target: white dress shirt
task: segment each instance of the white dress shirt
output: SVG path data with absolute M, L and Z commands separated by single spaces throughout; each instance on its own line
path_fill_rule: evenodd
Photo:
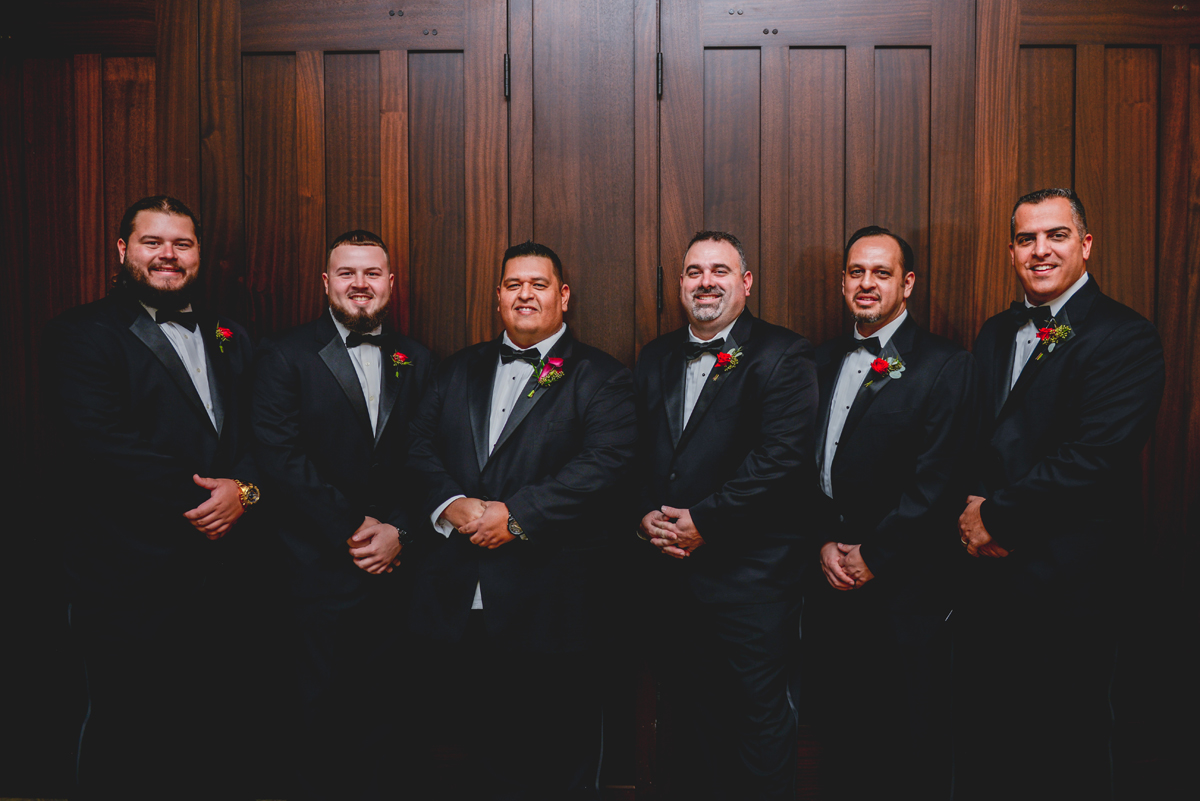
M 685 388 L 683 418 L 683 426 L 685 429 L 704 386 L 704 382 L 716 363 L 718 355 L 710 353 L 705 353 L 686 364 L 685 373 Z M 689 341 L 703 344 L 719 338 L 727 338 L 737 321 L 736 319 L 710 339 L 701 339 L 695 335 L 689 325 L 687 331 Z M 723 350 L 728 351 L 727 347 Z
M 494 448 L 514 407 L 533 374 L 534 367 L 523 361 L 515 360 L 505 364 L 498 354 L 492 388 L 489 421 L 489 455 Z M 441 516 L 445 509 L 456 500 L 466 496 L 456 495 L 441 503 L 431 516 L 431 522 L 437 531 L 447 537 L 454 531 L 453 526 Z M 556 333 L 532 346 L 537 349 L 543 361 L 549 352 L 558 342 L 566 331 L 565 322 Z M 478 583 L 471 609 L 483 609 L 480 587 Z M 502 343 L 516 350 L 524 350 L 515 345 L 505 331 L 502 337 Z
M 369 414 L 372 432 L 376 429 L 378 417 L 379 401 L 382 383 L 382 361 L 383 355 L 379 346 L 371 343 L 362 343 L 346 349 L 358 377 Z M 350 332 L 329 310 L 330 315 L 344 345 Z M 376 336 L 382 334 L 382 327 L 378 326 L 367 334 Z
M 871 368 L 871 364 L 877 357 L 862 347 L 858 347 L 847 355 L 842 362 L 835 385 L 827 425 L 824 456 L 821 473 L 821 489 L 827 497 L 833 498 L 831 472 L 839 440 L 850 410 L 860 388 L 866 379 L 866 374 Z M 873 335 L 879 339 L 881 347 L 886 345 L 908 316 L 906 308 L 898 317 L 880 329 Z M 859 333 L 856 325 L 852 333 L 856 340 L 867 339 Z
M 193 384 L 215 429 L 217 425 L 208 378 L 206 356 L 202 338 L 204 334 L 198 326 L 194 332 L 174 321 L 159 323 L 161 329 L 182 361 Z M 156 322 L 158 310 L 143 303 L 142 305 Z M 190 304 L 181 312 L 192 312 Z
M 1036 348 L 1038 326 L 1030 319 L 1022 325 L 1015 334 L 1014 358 L 1010 386 L 1010 390 L 1016 383 L 1022 370 Z M 1069 300 L 1088 280 L 1088 274 L 1086 270 L 1077 281 L 1063 293 L 1048 304 L 1051 310 L 1051 316 L 1055 316 Z M 1026 307 L 1033 309 L 1034 305 L 1025 297 Z

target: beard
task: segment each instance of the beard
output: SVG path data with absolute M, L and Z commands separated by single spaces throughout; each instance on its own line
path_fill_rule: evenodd
M 718 319 L 725 310 L 727 300 L 726 293 L 721 288 L 703 288 L 695 291 L 692 296 L 691 311 L 693 318 L 700 322 L 708 322 Z M 698 306 L 695 299 L 697 294 L 719 294 L 718 302 L 714 305 Z
M 152 308 L 164 311 L 177 311 L 185 308 L 191 304 L 194 292 L 195 275 L 188 279 L 185 284 L 177 289 L 167 290 L 160 289 L 150 284 L 148 273 L 149 265 L 145 265 L 141 270 L 134 270 L 131 263 L 128 259 L 122 266 L 122 272 L 118 275 L 117 286 L 123 287 L 133 295 L 135 299 Z
M 369 334 L 382 325 L 388 315 L 389 309 L 387 304 L 374 313 L 369 313 L 365 311 L 350 312 L 338 305 L 331 303 L 330 308 L 335 318 L 350 331 L 365 335 Z

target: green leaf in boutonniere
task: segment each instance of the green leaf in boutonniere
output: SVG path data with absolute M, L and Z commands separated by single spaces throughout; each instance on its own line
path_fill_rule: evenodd
M 738 347 L 732 351 L 718 354 L 714 372 L 718 369 L 723 368 L 722 372 L 728 372 L 736 367 L 742 354 L 742 348 Z M 714 375 L 714 382 L 720 375 Z
M 896 357 L 881 358 L 875 358 L 871 364 L 871 368 L 874 374 L 863 386 L 869 386 L 877 379 L 883 375 L 886 375 L 893 380 L 897 380 L 901 378 L 902 373 L 906 370 L 906 366 L 900 358 Z

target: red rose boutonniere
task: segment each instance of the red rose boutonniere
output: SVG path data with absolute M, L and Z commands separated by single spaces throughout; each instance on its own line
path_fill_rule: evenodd
M 410 366 L 414 363 L 404 353 L 397 351 L 392 354 L 392 363 L 395 368 L 395 376 L 399 379 L 401 366 Z
M 1037 333 L 1038 339 L 1047 343 L 1046 352 L 1051 352 L 1055 349 L 1056 345 L 1070 338 L 1073 329 L 1068 325 L 1055 325 L 1047 327 L 1040 328 Z
M 727 372 L 733 369 L 738 365 L 740 356 L 742 355 L 742 348 L 738 347 L 734 351 L 718 353 L 714 373 L 720 370 L 723 372 Z M 714 375 L 714 382 L 718 379 L 720 375 Z
M 863 386 L 870 386 L 878 378 L 885 374 L 892 379 L 899 379 L 907 366 L 897 357 L 892 357 L 884 358 L 880 357 L 873 360 L 871 364 L 871 368 L 874 374 Z
M 540 368 L 540 372 L 537 380 L 538 386 L 547 387 L 564 377 L 565 373 L 563 369 L 563 359 L 559 358 L 550 358 L 542 361 Z M 530 391 L 528 397 L 533 397 L 536 388 Z
M 224 354 L 224 344 L 232 339 L 233 333 L 230 329 L 218 326 L 215 333 L 215 336 L 220 352 Z

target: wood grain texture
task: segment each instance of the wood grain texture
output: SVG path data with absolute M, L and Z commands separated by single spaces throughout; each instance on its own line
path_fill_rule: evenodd
M 1194 2 L 1181 3 L 1170 0 L 1087 0 L 1021 0 L 1021 16 L 1020 39 L 1023 44 L 1060 44 L 1068 42 L 1098 44 L 1185 44 L 1200 41 L 1200 6 Z
M 254 303 L 254 316 L 260 331 L 265 334 L 275 333 L 298 324 L 313 316 L 298 306 L 302 280 L 298 274 L 297 153 L 297 58 L 293 55 L 255 55 L 244 59 L 243 65 L 245 190 L 245 211 L 246 273 Z
M 534 20 L 535 188 L 535 238 L 553 248 L 562 258 L 572 298 L 568 321 L 579 338 L 632 365 L 634 353 L 634 135 L 634 106 L 630 88 L 634 81 L 633 1 L 615 3 L 602 0 L 571 0 L 536 7 Z
M 634 335 L 635 359 L 642 346 L 658 336 L 657 287 L 657 273 L 659 246 L 659 212 L 658 193 L 659 179 L 657 74 L 658 34 L 658 10 L 656 0 L 635 0 L 633 13 L 634 57 L 633 107 L 634 123 L 634 288 L 635 326 Z M 639 756 L 639 777 L 643 775 L 645 763 Z M 645 725 L 645 721 L 639 721 L 639 730 Z
M 788 258 L 791 306 L 790 327 L 819 344 L 838 335 L 843 329 L 844 306 L 840 289 L 845 218 L 846 123 L 845 49 L 838 48 L 814 49 L 791 49 L 790 116 L 790 241 Z
M 326 53 L 324 66 L 326 181 L 326 237 L 328 241 L 349 230 L 362 229 L 378 232 L 380 227 L 380 150 L 379 57 L 377 53 Z
M 845 218 L 842 240 L 843 244 L 855 230 L 875 222 L 875 185 L 876 157 L 875 134 L 876 69 L 875 62 L 876 52 L 872 44 L 850 46 L 846 47 L 846 134 L 845 157 L 846 161 Z
M 410 332 L 409 223 L 408 77 L 408 54 L 402 51 L 380 51 L 380 106 L 381 226 L 380 235 L 389 248 L 389 265 L 394 278 L 392 302 L 392 327 L 406 334 Z
M 467 280 L 465 303 L 468 342 L 475 342 L 495 336 L 501 329 L 495 312 L 494 288 L 498 285 L 496 269 L 503 252 L 510 243 L 507 157 L 509 152 L 507 119 L 502 80 L 503 55 L 505 51 L 505 3 L 501 0 L 468 0 L 466 34 L 462 73 L 466 107 L 471 111 L 465 117 L 464 163 L 466 230 L 465 275 Z
M 454 49 L 463 49 L 469 0 L 409 0 L 405 2 L 382 3 L 371 0 L 243 0 L 241 7 L 242 20 L 241 37 L 245 52 L 296 51 Z M 388 12 L 402 9 L 403 15 Z
M 467 281 L 467 254 L 469 233 L 466 216 L 465 155 L 464 55 L 460 52 L 411 53 L 408 60 L 409 152 L 409 196 L 420 201 L 410 204 L 410 235 L 411 335 L 444 358 L 474 341 L 469 321 L 463 317 L 471 294 L 484 295 L 490 288 Z M 495 265 L 499 254 L 493 255 L 487 266 Z
M 898 233 L 906 239 L 913 249 L 917 281 L 908 300 L 908 310 L 924 326 L 928 325 L 926 316 L 932 268 L 929 261 L 928 234 L 929 230 L 930 52 L 924 48 L 901 49 L 880 48 L 875 51 L 876 74 L 875 127 L 876 132 L 875 213 L 873 221 Z
M 759 312 L 764 319 L 787 327 L 791 322 L 790 273 L 793 267 L 789 259 L 789 179 L 788 172 L 790 139 L 788 133 L 790 123 L 789 82 L 790 75 L 789 48 L 785 45 L 774 45 L 761 48 L 761 148 L 762 166 L 760 170 L 760 244 L 756 282 L 759 288 Z
M 1048 187 L 1071 187 L 1074 181 L 1075 101 L 1075 50 L 1069 47 L 1023 47 L 1019 50 L 1017 112 L 1020 116 L 1017 173 L 1017 196 Z
M 327 233 L 324 225 L 327 218 L 325 160 L 326 149 L 325 130 L 324 53 L 306 51 L 295 54 L 295 139 L 296 197 L 286 204 L 295 208 L 297 260 L 290 268 L 293 272 L 291 314 L 297 323 L 311 319 L 323 311 L 327 304 L 322 282 L 318 278 L 326 266 L 326 250 L 329 242 L 341 232 Z M 363 147 L 370 148 L 370 142 L 363 142 Z
M 193 209 L 201 208 L 200 155 L 198 19 L 198 0 L 160 0 L 157 7 L 156 96 L 156 139 L 158 171 L 156 192 L 175 196 Z
M 532 239 L 535 225 L 534 214 L 535 198 L 534 175 L 534 46 L 533 40 L 534 14 L 533 0 L 510 0 L 508 7 L 508 52 L 510 56 L 510 96 L 508 102 L 509 126 L 510 236 L 513 243 Z
M 1105 49 L 1102 45 L 1087 44 L 1076 46 L 1075 144 L 1074 188 L 1085 205 L 1090 229 L 1103 230 L 1107 219 L 1106 208 L 1108 200 L 1104 194 L 1107 188 L 1104 170 L 1108 163 L 1105 156 L 1107 122 L 1104 107 L 1106 97 L 1105 84 Z M 1107 246 L 1093 247 L 1087 269 L 1102 279 Z
M 158 42 L 156 31 L 156 12 L 159 0 L 41 0 L 41 2 L 14 6 L 0 25 L 0 40 L 9 39 L 23 53 L 33 57 L 55 54 L 154 55 Z
M 887 46 L 928 46 L 931 33 L 931 0 L 895 0 L 883 4 L 875 0 L 840 0 L 836 4 L 823 0 L 759 0 L 755 2 L 730 2 L 726 0 L 701 0 L 702 35 L 706 46 L 768 46 L 776 44 L 814 46 L 828 46 L 833 44 Z
M 1159 53 L 1156 48 L 1109 47 L 1105 49 L 1105 115 L 1104 216 L 1096 230 L 1096 242 L 1092 248 L 1103 254 L 1103 272 L 1096 275 L 1105 292 L 1148 318 L 1154 317 L 1156 252 L 1149 244 L 1155 241 L 1158 206 L 1157 178 L 1158 173 Z
M 156 103 L 156 66 L 154 57 L 137 56 L 133 57 L 108 57 L 103 60 L 104 176 L 105 231 L 116 233 L 125 209 L 140 198 L 159 193 L 157 156 Z
M 75 111 L 75 170 L 77 191 L 75 243 L 76 247 L 75 266 L 80 301 L 86 303 L 103 297 L 107 291 L 109 272 L 107 266 L 115 234 L 105 230 L 104 219 L 103 104 L 102 58 L 99 54 L 82 54 L 73 56 L 73 88 Z
M 1195 339 L 1195 321 L 1200 319 L 1200 51 L 1192 47 L 1188 50 L 1189 70 L 1188 105 L 1188 147 L 1189 159 L 1187 203 L 1188 234 L 1186 268 L 1186 306 L 1162 321 L 1180 326 L 1165 343 L 1182 340 L 1190 345 L 1191 352 L 1167 351 L 1174 365 L 1192 365 L 1199 351 Z M 1185 463 L 1171 462 L 1166 469 L 1184 471 L 1183 496 L 1185 500 L 1186 519 L 1180 531 L 1190 532 L 1191 542 L 1189 566 L 1194 565 L 1197 553 L 1197 541 L 1193 534 L 1200 528 L 1200 371 L 1187 369 L 1185 382 L 1187 391 L 1186 415 L 1172 420 L 1167 418 L 1167 436 L 1174 437 L 1186 430 L 1186 440 L 1182 448 L 1187 455 Z M 1159 283 L 1162 289 L 1169 289 L 1170 283 Z M 1177 503 L 1178 496 L 1170 500 Z M 1168 371 L 1168 381 L 1172 380 Z
M 761 72 L 760 49 L 706 48 L 704 52 L 704 225 L 704 229 L 725 231 L 735 234 L 743 244 L 748 268 L 755 274 L 762 265 L 760 247 L 761 236 L 760 223 Z M 757 314 L 761 283 L 755 280 L 747 302 L 748 309 Z M 778 169 L 779 165 L 763 165 L 762 169 Z

